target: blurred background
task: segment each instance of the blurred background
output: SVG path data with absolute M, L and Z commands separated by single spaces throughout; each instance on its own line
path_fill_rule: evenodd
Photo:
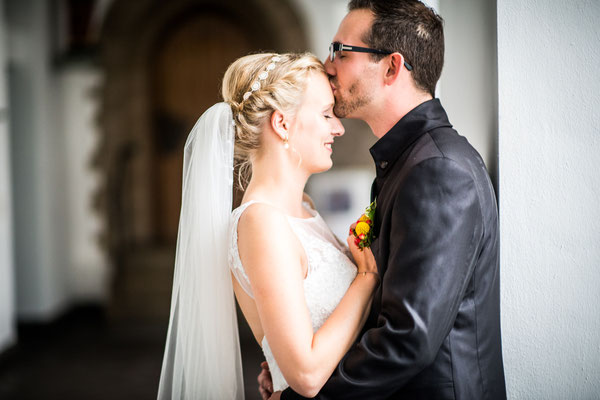
M 155 399 L 168 320 L 180 201 L 183 144 L 195 120 L 213 103 L 220 101 L 220 83 L 226 67 L 238 57 L 257 51 L 312 51 L 322 60 L 346 10 L 347 0 L 0 0 L 0 399 Z M 558 1 L 435 0 L 426 2 L 445 18 L 446 62 L 437 92 L 456 129 L 481 152 L 498 193 L 501 219 L 503 336 L 508 393 L 511 398 L 599 398 L 600 354 L 600 272 L 600 209 L 597 205 L 600 179 L 595 170 L 600 158 L 600 134 L 598 66 L 600 62 L 599 4 L 598 0 Z M 332 171 L 312 177 L 307 188 L 323 216 L 340 236 L 367 205 L 374 171 L 368 149 L 376 140 L 364 122 L 346 120 L 346 135 L 336 140 Z M 241 315 L 239 319 L 247 399 L 259 398 L 255 381 L 262 355 Z

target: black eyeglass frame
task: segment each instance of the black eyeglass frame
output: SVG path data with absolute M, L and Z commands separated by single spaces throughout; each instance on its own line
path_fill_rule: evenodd
M 329 51 L 330 61 L 334 63 L 336 52 L 340 51 L 344 51 L 357 52 L 378 54 L 387 55 L 392 54 L 393 52 L 375 49 L 357 46 L 352 46 L 348 45 L 338 42 L 332 42 L 329 47 Z M 404 65 L 408 71 L 412 71 L 413 67 L 404 60 Z

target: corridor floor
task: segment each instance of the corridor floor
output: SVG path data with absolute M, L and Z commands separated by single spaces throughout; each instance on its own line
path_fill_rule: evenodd
M 165 323 L 157 323 L 125 321 L 116 322 L 107 320 L 103 308 L 93 306 L 77 308 L 51 324 L 20 324 L 18 328 L 19 341 L 17 345 L 0 355 L 0 400 L 51 400 L 55 399 L 116 400 L 124 399 L 131 400 L 156 399 L 159 378 L 167 327 Z M 260 399 L 257 389 L 256 378 L 263 358 L 258 345 L 254 342 L 245 322 L 240 321 L 242 351 L 247 400 Z

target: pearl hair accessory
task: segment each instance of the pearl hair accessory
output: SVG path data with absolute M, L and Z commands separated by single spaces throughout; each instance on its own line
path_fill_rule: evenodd
M 254 92 L 260 89 L 261 83 L 263 81 L 268 77 L 269 72 L 273 70 L 276 66 L 277 62 L 281 61 L 281 56 L 275 56 L 271 58 L 271 59 L 265 70 L 258 75 L 257 79 L 251 86 L 250 91 L 244 93 L 243 97 L 243 101 L 247 100 L 251 95 Z

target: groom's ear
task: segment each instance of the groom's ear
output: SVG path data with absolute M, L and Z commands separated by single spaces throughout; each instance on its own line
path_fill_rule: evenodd
M 390 85 L 394 84 L 398 78 L 402 70 L 405 70 L 404 66 L 404 59 L 401 54 L 396 52 L 397 53 L 392 53 L 389 57 L 384 59 L 386 71 L 384 76 L 385 84 Z
M 284 113 L 283 114 L 280 110 L 276 110 L 272 113 L 270 121 L 273 130 L 282 140 L 288 137 L 289 133 L 289 123 Z

